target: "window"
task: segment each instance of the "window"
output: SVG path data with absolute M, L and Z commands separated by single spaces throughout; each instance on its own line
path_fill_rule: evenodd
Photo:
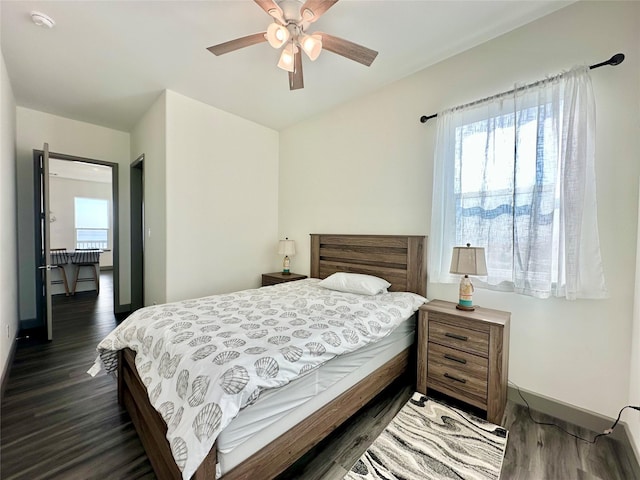
M 595 197 L 594 146 L 594 109 L 590 81 L 586 67 L 474 104 L 438 114 L 438 130 L 434 166 L 434 190 L 431 235 L 431 281 L 458 282 L 447 272 L 453 246 L 469 243 L 486 248 L 488 277 L 474 281 L 475 285 L 506 291 L 511 291 L 543 298 L 553 295 L 569 298 L 601 298 L 606 296 L 599 251 Z
M 105 199 L 74 197 L 75 216 L 76 248 L 81 249 L 95 248 L 104 250 L 109 248 L 109 232 L 110 228 L 109 213 L 109 201 Z
M 493 274 L 510 288 L 514 254 L 522 253 L 522 247 L 535 248 L 538 243 L 537 237 L 545 236 L 536 255 L 537 261 L 530 262 L 529 275 L 547 284 L 558 275 L 558 236 L 552 233 L 558 229 L 559 209 L 559 192 L 557 178 L 556 138 L 553 134 L 553 115 L 547 115 L 550 105 L 541 105 L 479 121 L 456 128 L 455 183 L 456 209 L 456 245 L 492 245 L 488 252 Z M 518 134 L 516 138 L 516 116 L 518 116 Z

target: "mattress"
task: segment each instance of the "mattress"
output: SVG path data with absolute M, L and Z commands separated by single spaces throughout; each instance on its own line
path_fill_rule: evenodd
M 375 295 L 357 295 L 322 288 L 318 279 L 307 279 L 273 286 L 146 307 L 133 313 L 99 343 L 97 360 L 89 372 L 94 375 L 101 371 L 109 373 L 116 369 L 119 349 L 128 348 L 136 352 L 135 367 L 147 391 L 150 404 L 162 417 L 167 426 L 167 438 L 174 459 L 185 480 L 189 479 L 212 448 L 221 432 L 225 430 L 246 405 L 252 405 L 273 389 L 285 386 L 308 375 L 334 358 L 354 352 L 368 345 L 377 343 L 389 335 L 425 301 L 424 297 L 408 292 L 394 292 Z
M 253 405 L 240 411 L 237 417 L 222 431 L 217 440 L 218 452 L 218 474 L 226 473 L 276 438 L 377 369 L 413 344 L 415 336 L 415 315 L 401 324 L 389 335 L 378 342 L 369 345 L 356 351 L 333 359 L 309 374 L 292 382 L 281 388 L 265 391 Z

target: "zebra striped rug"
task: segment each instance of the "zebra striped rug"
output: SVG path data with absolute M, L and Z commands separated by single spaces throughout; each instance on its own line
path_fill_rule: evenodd
M 461 411 L 444 405 L 416 392 L 381 434 L 360 458 L 344 478 L 350 480 L 388 480 L 392 479 L 413 480 L 440 480 L 449 479 L 480 480 L 499 479 L 507 441 L 507 430 Z

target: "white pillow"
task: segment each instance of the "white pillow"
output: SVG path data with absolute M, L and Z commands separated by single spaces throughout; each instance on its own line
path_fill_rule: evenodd
M 388 288 L 391 284 L 385 280 L 371 275 L 338 272 L 331 275 L 317 284 L 323 287 L 333 290 L 349 293 L 368 295 L 375 295 L 381 293 L 386 293 Z

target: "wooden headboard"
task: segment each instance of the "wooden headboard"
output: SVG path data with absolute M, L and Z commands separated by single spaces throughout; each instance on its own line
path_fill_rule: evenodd
M 310 277 L 323 279 L 336 272 L 345 272 L 367 274 L 383 278 L 391 284 L 390 291 L 409 291 L 426 296 L 427 271 L 426 264 L 426 236 L 390 235 L 348 235 L 326 234 L 311 234 L 311 260 Z

